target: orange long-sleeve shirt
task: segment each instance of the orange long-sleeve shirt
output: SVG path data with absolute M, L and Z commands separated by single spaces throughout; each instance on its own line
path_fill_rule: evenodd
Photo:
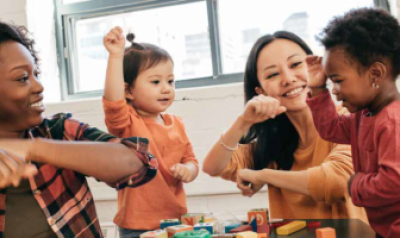
M 325 141 L 319 137 L 307 148 L 301 149 L 297 149 L 294 155 L 295 159 L 291 171 L 308 170 L 308 185 L 311 196 L 300 194 L 270 185 L 268 187 L 270 218 L 298 219 L 339 219 L 346 218 L 359 219 L 366 221 L 365 211 L 361 208 L 355 207 L 352 203 L 347 192 L 347 182 L 350 176 L 354 173 L 351 158 L 350 146 L 346 145 L 338 145 Z M 240 145 L 231 158 L 231 162 L 218 176 L 228 180 L 236 181 L 236 173 L 238 169 L 254 167 L 250 144 L 246 145 Z
M 161 125 L 152 120 L 140 117 L 132 106 L 128 105 L 125 100 L 115 101 L 108 101 L 103 98 L 103 105 L 105 113 L 105 119 L 106 125 L 110 133 L 122 138 L 136 136 L 148 138 L 150 142 L 148 151 L 158 159 L 159 165 L 159 169 L 155 178 L 149 183 L 144 186 L 133 189 L 123 189 L 118 191 L 118 211 L 114 220 L 117 225 L 126 229 L 147 230 L 153 230 L 159 227 L 161 219 L 180 218 L 182 214 L 187 214 L 186 196 L 184 191 L 182 182 L 175 179 L 169 169 L 175 164 L 192 162 L 198 166 L 198 162 L 194 154 L 192 145 L 186 134 L 183 122 L 179 117 L 169 114 L 162 114 L 165 125 Z

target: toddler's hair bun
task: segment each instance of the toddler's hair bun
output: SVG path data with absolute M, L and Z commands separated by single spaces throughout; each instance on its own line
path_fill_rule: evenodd
M 126 37 L 126 38 L 130 43 L 134 43 L 133 42 L 135 38 L 135 37 L 134 33 L 128 33 Z

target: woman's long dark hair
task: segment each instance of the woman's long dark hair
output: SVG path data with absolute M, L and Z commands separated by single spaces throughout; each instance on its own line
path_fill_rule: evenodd
M 288 118 L 286 114 L 281 114 L 274 119 L 270 119 L 252 126 L 246 135 L 241 139 L 240 143 L 247 144 L 254 142 L 252 149 L 252 152 L 254 160 L 254 167 L 257 171 L 268 167 L 272 164 L 276 164 L 276 169 L 286 170 L 290 170 L 294 161 L 294 153 L 298 146 L 299 142 L 299 134 Z M 286 31 L 279 31 L 271 35 L 266 35 L 258 39 L 254 46 L 252 48 L 247 60 L 244 76 L 244 86 L 245 102 L 247 102 L 257 95 L 255 88 L 260 86 L 257 76 L 257 62 L 259 54 L 264 47 L 272 42 L 276 39 L 287 39 L 297 44 L 309 55 L 313 54 L 311 50 L 303 40 L 294 34 Z

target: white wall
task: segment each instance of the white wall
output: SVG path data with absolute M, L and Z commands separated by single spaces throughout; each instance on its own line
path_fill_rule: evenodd
M 227 128 L 241 110 L 243 102 L 242 84 L 237 84 L 223 86 L 193 89 L 178 90 L 176 101 L 169 111 L 183 117 L 186 124 L 188 134 L 193 143 L 196 155 L 201 162 L 207 151 L 223 130 Z M 237 191 L 233 183 L 211 178 L 201 173 L 196 181 L 186 186 L 188 194 L 188 204 L 190 212 L 229 212 L 243 216 L 249 208 L 268 206 L 268 199 L 265 191 L 250 199 L 242 197 Z M 105 129 L 103 122 L 104 118 L 100 98 L 73 102 L 66 102 L 46 105 L 48 114 L 59 112 L 72 112 L 76 118 L 95 126 Z M 100 183 L 90 181 L 96 200 L 96 204 L 102 224 L 109 226 L 116 210 L 115 191 Z M 26 6 L 26 0 L 0 0 L 0 20 L 12 21 L 17 24 L 27 25 Z M 397 7 L 391 11 L 395 16 L 400 9 L 400 0 L 390 0 L 391 4 Z M 60 90 L 56 82 L 52 82 L 47 90 Z M 56 73 L 52 71 L 53 77 L 57 77 Z M 35 0 L 36 3 L 44 0 Z M 36 5 L 30 5 L 33 9 Z
M 26 3 L 26 0 L 0 0 L 0 20 L 11 21 L 15 23 L 16 24 L 23 25 L 27 25 Z

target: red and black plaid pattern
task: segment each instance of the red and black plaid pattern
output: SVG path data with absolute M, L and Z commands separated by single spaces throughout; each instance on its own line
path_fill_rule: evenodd
M 92 195 L 84 175 L 73 171 L 55 167 L 49 164 L 37 164 L 38 170 L 38 174 L 30 180 L 32 192 L 39 205 L 43 210 L 49 224 L 58 237 L 68 238 L 77 237 L 88 238 L 103 237 L 98 220 Z M 136 187 L 150 181 L 156 174 L 158 164 L 156 159 L 151 154 L 147 153 L 148 143 L 147 139 L 135 137 L 125 139 L 121 139 L 80 122 L 71 118 L 71 114 L 58 114 L 49 119 L 45 119 L 41 125 L 29 131 L 31 138 L 39 137 L 59 140 L 78 141 L 93 141 L 122 143 L 135 151 L 145 166 L 138 172 L 111 186 L 120 189 L 127 187 Z M 0 190 L 0 238 L 3 237 L 5 222 L 6 206 L 6 189 Z

